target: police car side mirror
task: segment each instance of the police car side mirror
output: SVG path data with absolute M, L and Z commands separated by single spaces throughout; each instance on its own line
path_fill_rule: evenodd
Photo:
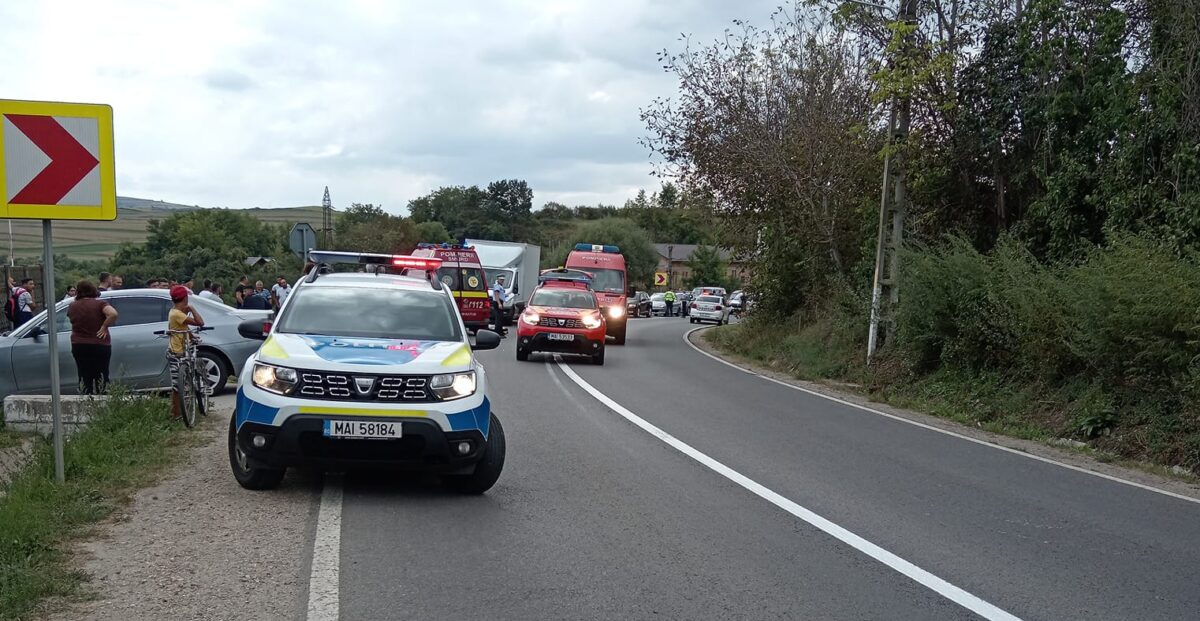
M 269 334 L 271 325 L 269 320 L 259 319 L 250 319 L 242 321 L 238 325 L 238 334 L 244 338 L 252 340 L 265 340 Z
M 481 329 L 476 332 L 474 342 L 470 348 L 476 351 L 496 349 L 501 344 L 501 336 L 495 332 L 488 330 Z

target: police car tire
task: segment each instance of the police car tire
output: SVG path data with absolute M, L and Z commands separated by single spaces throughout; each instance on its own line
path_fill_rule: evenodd
M 489 490 L 499 478 L 504 465 L 506 449 L 503 428 L 496 416 L 491 414 L 489 424 L 489 435 L 483 456 L 477 464 L 473 473 L 466 475 L 448 475 L 443 478 L 444 484 L 452 490 L 465 494 L 482 494 Z
M 236 428 L 232 417 L 230 423 L 228 443 L 230 465 L 236 480 L 243 488 L 251 490 L 268 490 L 277 487 L 286 473 L 286 469 L 276 469 L 257 467 L 249 464 L 244 470 L 238 462 Z

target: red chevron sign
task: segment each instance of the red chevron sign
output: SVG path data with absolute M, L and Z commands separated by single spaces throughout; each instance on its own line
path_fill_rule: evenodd
M 0 100 L 0 218 L 55 220 L 113 220 L 117 217 L 112 106 L 101 104 Z
M 38 205 L 56 205 L 94 169 L 99 165 L 99 160 L 61 125 L 54 117 L 16 114 L 7 114 L 3 116 L 19 130 L 50 159 L 49 163 L 24 186 L 13 195 L 10 203 Z

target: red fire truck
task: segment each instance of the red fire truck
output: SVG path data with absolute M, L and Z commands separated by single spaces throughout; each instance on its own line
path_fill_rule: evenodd
M 626 269 L 625 260 L 618 247 L 613 245 L 600 245 L 580 243 L 570 252 L 565 263 L 564 268 L 585 271 L 594 276 L 591 286 L 606 318 L 607 335 L 614 337 L 614 344 L 623 345 L 626 339 L 627 320 L 626 307 L 627 300 Z

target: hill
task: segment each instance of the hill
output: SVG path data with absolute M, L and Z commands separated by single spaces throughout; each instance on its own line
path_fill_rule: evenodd
M 152 220 L 161 220 L 181 211 L 201 208 L 160 201 L 118 196 L 118 218 L 110 222 L 76 221 L 57 221 L 54 225 L 54 246 L 56 254 L 64 254 L 80 260 L 106 259 L 112 256 L 120 245 L 125 242 L 140 243 L 145 240 L 147 223 Z M 320 229 L 322 219 L 321 206 L 300 206 L 302 207 L 267 209 L 259 208 L 244 210 L 260 220 L 273 224 L 293 224 L 306 221 L 316 229 Z M 33 220 L 12 220 L 12 240 L 15 257 L 40 257 L 42 245 L 41 222 Z M 0 255 L 8 255 L 7 226 L 0 225 Z

